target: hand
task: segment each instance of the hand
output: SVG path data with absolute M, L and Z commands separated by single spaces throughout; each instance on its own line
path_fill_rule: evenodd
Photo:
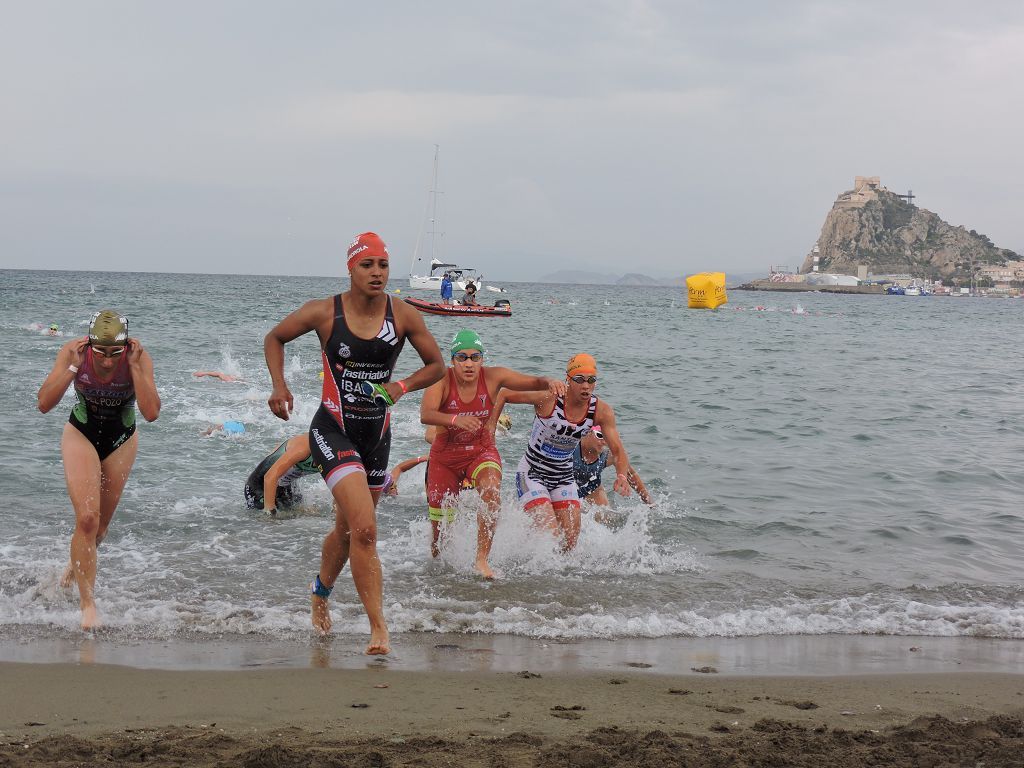
M 128 358 L 128 364 L 133 370 L 137 368 L 141 362 L 144 350 L 140 342 L 134 338 L 130 338 L 126 343 L 126 349 L 125 353 Z
M 567 385 L 564 380 L 548 379 L 548 391 L 556 397 L 563 397 L 567 391 Z
M 482 420 L 478 417 L 466 415 L 455 416 L 454 421 L 450 421 L 448 426 L 452 428 L 465 430 L 471 432 L 475 432 L 483 426 Z
M 631 489 L 626 476 L 624 475 L 617 475 L 616 479 L 613 486 L 614 491 L 620 495 L 625 497 L 630 495 Z
M 268 405 L 273 414 L 283 420 L 289 420 L 291 411 L 293 410 L 294 404 L 292 394 L 286 385 L 282 384 L 274 387 L 273 391 L 268 399 Z
M 381 386 L 388 392 L 393 402 L 397 402 L 405 393 L 401 386 L 396 382 L 387 382 Z
M 89 337 L 87 336 L 75 340 L 70 343 L 67 348 L 69 364 L 79 368 L 83 364 L 85 356 L 85 351 L 89 345 Z

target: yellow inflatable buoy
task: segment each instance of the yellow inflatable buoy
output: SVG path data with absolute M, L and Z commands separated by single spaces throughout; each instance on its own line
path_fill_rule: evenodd
M 686 278 L 686 282 L 688 293 L 688 308 L 702 308 L 713 309 L 728 302 L 725 285 L 726 277 L 724 273 L 718 272 L 706 272 L 693 275 Z

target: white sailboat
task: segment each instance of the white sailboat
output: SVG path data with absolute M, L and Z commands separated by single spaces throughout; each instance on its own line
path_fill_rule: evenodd
M 409 289 L 440 291 L 442 277 L 446 272 L 450 275 L 454 285 L 463 291 L 470 280 L 480 287 L 482 279 L 473 268 L 460 266 L 456 264 L 443 262 L 436 257 L 445 233 L 438 231 L 437 198 L 441 193 L 438 188 L 439 152 L 439 145 L 435 145 L 432 185 L 428 197 L 427 210 L 424 217 L 429 226 L 422 228 L 416 242 L 410 268 Z M 423 237 L 425 233 L 429 238 L 429 269 L 424 269 L 422 249 L 424 250 Z M 504 289 L 493 286 L 486 286 L 487 290 L 505 293 Z

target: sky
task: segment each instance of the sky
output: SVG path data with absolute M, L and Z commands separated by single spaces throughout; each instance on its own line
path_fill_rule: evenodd
M 942 0 L 775 2 L 643 2 L 630 0 L 413 2 L 197 0 L 0 0 L 0 267 L 290 275 L 343 275 L 345 250 L 357 233 L 376 230 L 390 246 L 393 278 L 408 274 L 414 252 L 429 257 L 428 216 L 435 146 L 440 146 L 435 256 L 483 270 L 489 280 L 529 281 L 556 270 L 676 277 L 702 271 L 766 273 L 770 264 L 798 267 L 815 242 L 832 203 L 860 175 L 876 175 L 892 191 L 914 190 L 917 205 L 989 236 L 997 246 L 1024 252 L 1024 152 L 1019 151 L 1024 104 L 1024 4 L 994 0 L 972 4 Z

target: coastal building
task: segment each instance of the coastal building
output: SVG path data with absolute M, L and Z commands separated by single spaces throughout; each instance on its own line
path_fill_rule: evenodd
M 862 207 L 872 200 L 878 199 L 878 191 L 886 189 L 881 185 L 879 176 L 856 176 L 853 190 L 841 194 L 834 203 L 834 208 L 857 208 Z
M 981 267 L 978 271 L 978 276 L 990 279 L 996 285 L 1003 284 L 1007 285 L 1011 282 L 1024 280 L 1024 261 L 1011 261 L 1004 265 L 994 265 Z

